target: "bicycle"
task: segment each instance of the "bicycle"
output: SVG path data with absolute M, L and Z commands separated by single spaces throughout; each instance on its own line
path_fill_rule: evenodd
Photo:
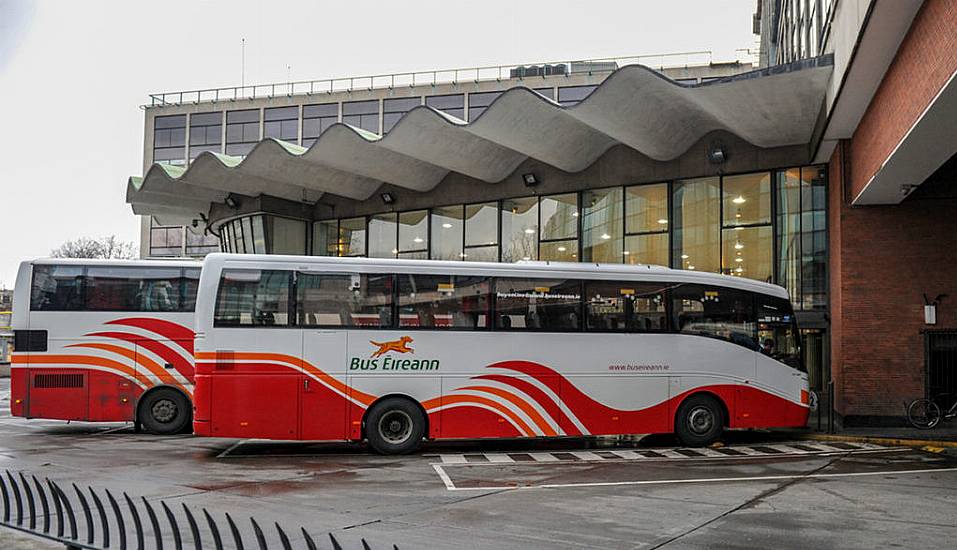
M 954 400 L 953 404 L 943 412 L 940 405 L 933 399 L 921 398 L 911 402 L 907 408 L 907 414 L 908 420 L 915 428 L 922 429 L 931 429 L 938 425 L 941 420 L 948 420 L 957 416 L 957 400 Z M 938 399 L 943 396 L 938 396 Z

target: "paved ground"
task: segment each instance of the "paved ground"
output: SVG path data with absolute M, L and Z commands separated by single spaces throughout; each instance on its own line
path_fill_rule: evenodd
M 766 434 L 734 434 L 723 449 L 680 450 L 666 437 L 610 441 L 509 442 L 430 445 L 418 456 L 379 457 L 353 445 L 285 443 L 136 435 L 126 426 L 79 424 L 12 418 L 8 416 L 7 380 L 0 380 L 0 468 L 91 485 L 170 504 L 183 526 L 182 502 L 197 511 L 206 506 L 225 530 L 224 512 L 236 518 L 251 547 L 251 533 L 245 518 L 253 515 L 266 527 L 277 521 L 294 534 L 303 526 L 318 539 L 331 532 L 349 548 L 365 537 L 373 548 L 513 548 L 681 548 L 938 547 L 957 536 L 957 455 L 865 444 L 783 441 Z M 15 542 L 0 533 L 0 547 L 20 547 Z

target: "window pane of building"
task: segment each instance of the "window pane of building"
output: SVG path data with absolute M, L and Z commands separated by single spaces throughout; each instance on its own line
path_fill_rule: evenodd
M 442 111 L 461 120 L 465 120 L 464 109 L 464 94 L 454 94 L 450 95 L 430 96 L 426 97 L 426 105 L 438 110 Z
M 467 261 L 492 262 L 498 262 L 498 248 L 497 244 L 492 246 L 476 247 L 468 247 L 465 249 L 463 258 Z
M 472 93 L 468 95 L 469 107 L 469 121 L 473 121 L 485 111 L 503 92 L 497 91 L 495 92 L 484 92 Z
M 498 245 L 498 206 L 494 201 L 487 203 L 465 205 L 465 247 Z
M 395 258 L 398 252 L 397 245 L 397 215 L 393 213 L 376 214 L 370 218 L 368 231 L 369 235 L 368 251 L 369 257 L 376 258 Z
M 281 254 L 302 255 L 306 254 L 306 221 L 270 216 L 269 216 L 266 223 L 270 225 L 268 233 L 271 244 L 270 254 Z
M 582 260 L 589 262 L 622 263 L 623 229 L 624 230 L 622 188 L 613 188 L 592 191 L 587 191 L 582 194 L 583 209 L 582 220 Z
M 321 220 L 313 223 L 313 249 L 312 254 L 318 256 L 338 256 L 338 224 L 337 220 Z
M 618 282 L 614 281 L 590 281 L 585 284 L 587 331 L 615 331 L 619 332 L 654 331 L 666 330 L 667 326 L 665 303 L 665 284 L 641 283 L 633 281 Z
M 375 133 L 379 133 L 379 100 L 368 100 L 366 101 L 343 102 L 342 107 L 343 113 L 342 122 Z
M 578 240 L 572 240 L 540 242 L 540 247 L 539 260 L 554 261 L 574 262 L 578 261 Z
M 204 256 L 207 254 L 220 251 L 220 243 L 218 238 L 213 234 L 203 232 L 198 229 L 194 231 L 187 228 L 185 232 L 186 240 L 186 255 L 191 256 Z
M 489 291 L 490 286 L 489 279 L 484 277 L 476 277 L 398 274 L 399 316 L 399 326 L 441 329 L 467 329 L 486 328 L 488 324 L 490 310 Z
M 214 318 L 214 326 L 289 326 L 289 306 L 292 272 L 288 271 L 262 270 L 223 270 L 217 297 Z
M 495 304 L 496 330 L 535 330 L 558 331 L 576 331 L 580 329 L 581 284 L 577 280 L 517 279 L 500 278 L 495 281 L 496 300 Z
M 822 309 L 826 307 L 827 273 L 827 235 L 826 198 L 826 167 L 805 167 L 801 169 L 802 191 L 802 220 L 801 225 L 802 237 L 801 270 L 802 308 L 807 309 Z
M 461 260 L 463 256 L 464 205 L 432 208 L 431 217 L 431 258 L 439 260 Z
M 787 289 L 792 299 L 796 302 L 800 301 L 801 250 L 801 186 L 800 169 L 795 168 L 789 170 L 777 172 L 777 222 L 778 278 L 777 283 Z
M 773 253 L 772 230 L 771 226 L 749 227 L 724 229 L 722 237 L 722 272 L 729 275 L 740 276 L 772 283 L 773 269 L 772 257 Z
M 264 218 L 262 215 L 252 216 L 252 227 L 254 244 L 257 251 L 262 251 L 262 253 L 267 253 L 264 225 Z
M 675 268 L 714 272 L 719 272 L 721 266 L 719 245 L 720 233 L 720 189 L 718 177 L 679 181 L 674 184 L 673 214 L 673 262 Z
M 564 106 L 570 106 L 578 104 L 594 91 L 598 87 L 594 85 L 584 85 L 582 86 L 573 86 L 559 87 L 558 92 L 558 102 Z
M 501 224 L 502 230 L 502 262 L 513 262 L 521 260 L 537 260 L 538 240 L 538 197 L 527 197 L 516 199 L 510 199 L 502 202 Z
M 366 253 L 366 221 L 364 217 L 353 218 L 340 220 L 339 227 L 339 256 L 364 256 Z
M 338 116 L 339 106 L 336 102 L 330 104 L 308 105 L 303 106 L 302 146 L 307 147 L 311 146 L 321 134 L 329 127 L 338 122 Z
M 153 162 L 167 164 L 181 165 L 185 164 L 186 152 L 186 115 L 156 116 L 154 120 Z
M 535 92 L 549 99 L 554 100 L 554 88 L 549 87 L 547 88 L 534 88 Z
M 399 214 L 399 229 L 398 240 L 399 244 L 398 249 L 400 254 L 408 252 L 427 252 L 428 246 L 428 210 L 417 211 L 403 212 Z M 428 259 L 426 254 L 424 259 Z
M 264 110 L 264 137 L 279 139 L 294 143 L 298 142 L 298 130 L 299 106 L 289 106 L 287 107 L 268 108 Z
M 189 156 L 191 161 L 196 159 L 202 152 L 221 152 L 222 142 L 222 112 L 211 112 L 209 113 L 198 113 L 190 115 L 189 146 Z
M 542 197 L 540 206 L 541 212 L 541 239 L 546 240 L 578 238 L 578 197 L 577 193 L 564 194 Z
M 770 173 L 766 172 L 723 177 L 723 225 L 726 227 L 738 225 L 767 224 L 771 223 L 771 184 Z
M 256 251 L 252 231 L 251 217 L 245 217 L 241 219 L 243 235 L 244 246 L 247 253 L 266 253 L 265 249 Z
M 354 274 L 343 275 L 299 273 L 297 281 L 298 310 L 297 317 L 299 324 L 305 326 L 327 326 L 392 327 L 392 275 L 376 275 Z
M 634 235 L 625 237 L 624 263 L 631 264 L 639 264 L 658 265 L 667 267 L 669 263 L 669 237 L 667 233 L 655 233 L 653 234 Z
M 383 133 L 389 132 L 403 115 L 421 104 L 421 99 L 418 97 L 410 98 L 392 98 L 383 100 Z
M 626 233 L 631 234 L 664 231 L 668 230 L 669 217 L 668 212 L 668 187 L 666 183 L 634 186 L 625 188 L 625 197 Z
M 229 111 L 226 114 L 227 125 L 226 130 L 226 155 L 244 156 L 248 154 L 259 140 L 259 109 L 250 109 L 249 110 Z

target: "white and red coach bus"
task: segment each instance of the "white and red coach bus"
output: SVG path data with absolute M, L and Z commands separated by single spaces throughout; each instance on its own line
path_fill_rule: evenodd
M 193 318 L 201 264 L 194 261 L 138 261 L 43 259 L 21 263 L 17 278 L 13 310 L 14 350 L 11 367 L 11 414 L 20 417 L 105 422 L 132 421 L 157 435 L 190 432 L 193 382 Z
M 714 442 L 725 428 L 803 427 L 808 416 L 808 380 L 801 368 L 799 335 L 786 290 L 780 287 L 734 277 L 646 266 L 533 262 L 513 264 L 214 254 L 204 260 L 197 303 L 195 434 L 210 436 L 296 440 L 366 440 L 379 453 L 412 452 L 424 439 L 542 437 L 675 432 L 687 446 Z

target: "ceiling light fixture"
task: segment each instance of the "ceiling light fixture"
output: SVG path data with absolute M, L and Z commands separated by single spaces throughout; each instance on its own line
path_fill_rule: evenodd
M 657 221 L 658 224 L 664 225 L 668 223 L 668 220 L 663 218 L 659 219 Z
M 742 204 L 746 202 L 746 199 L 741 195 L 739 195 L 731 201 L 735 204 Z
M 442 226 L 443 228 L 448 229 L 452 228 L 454 226 L 450 223 L 443 223 Z
M 395 201 L 395 197 L 389 192 L 384 192 L 380 194 L 380 197 L 384 204 L 389 205 L 394 203 Z
M 238 209 L 239 205 L 238 201 L 237 201 L 231 194 L 226 197 L 224 203 L 225 201 L 226 207 L 227 206 L 232 209 Z
M 744 245 L 739 241 L 738 240 L 734 246 L 734 247 L 736 250 L 740 250 L 744 248 Z
M 523 231 L 527 234 L 534 234 L 535 232 L 535 230 L 531 228 L 527 228 Z
M 601 236 L 601 239 L 606 240 L 611 239 L 611 237 L 609 234 L 605 233 L 604 232 Z
M 522 175 L 522 180 L 523 178 L 524 184 L 528 187 L 532 187 L 536 185 L 540 182 L 535 173 L 527 173 Z

